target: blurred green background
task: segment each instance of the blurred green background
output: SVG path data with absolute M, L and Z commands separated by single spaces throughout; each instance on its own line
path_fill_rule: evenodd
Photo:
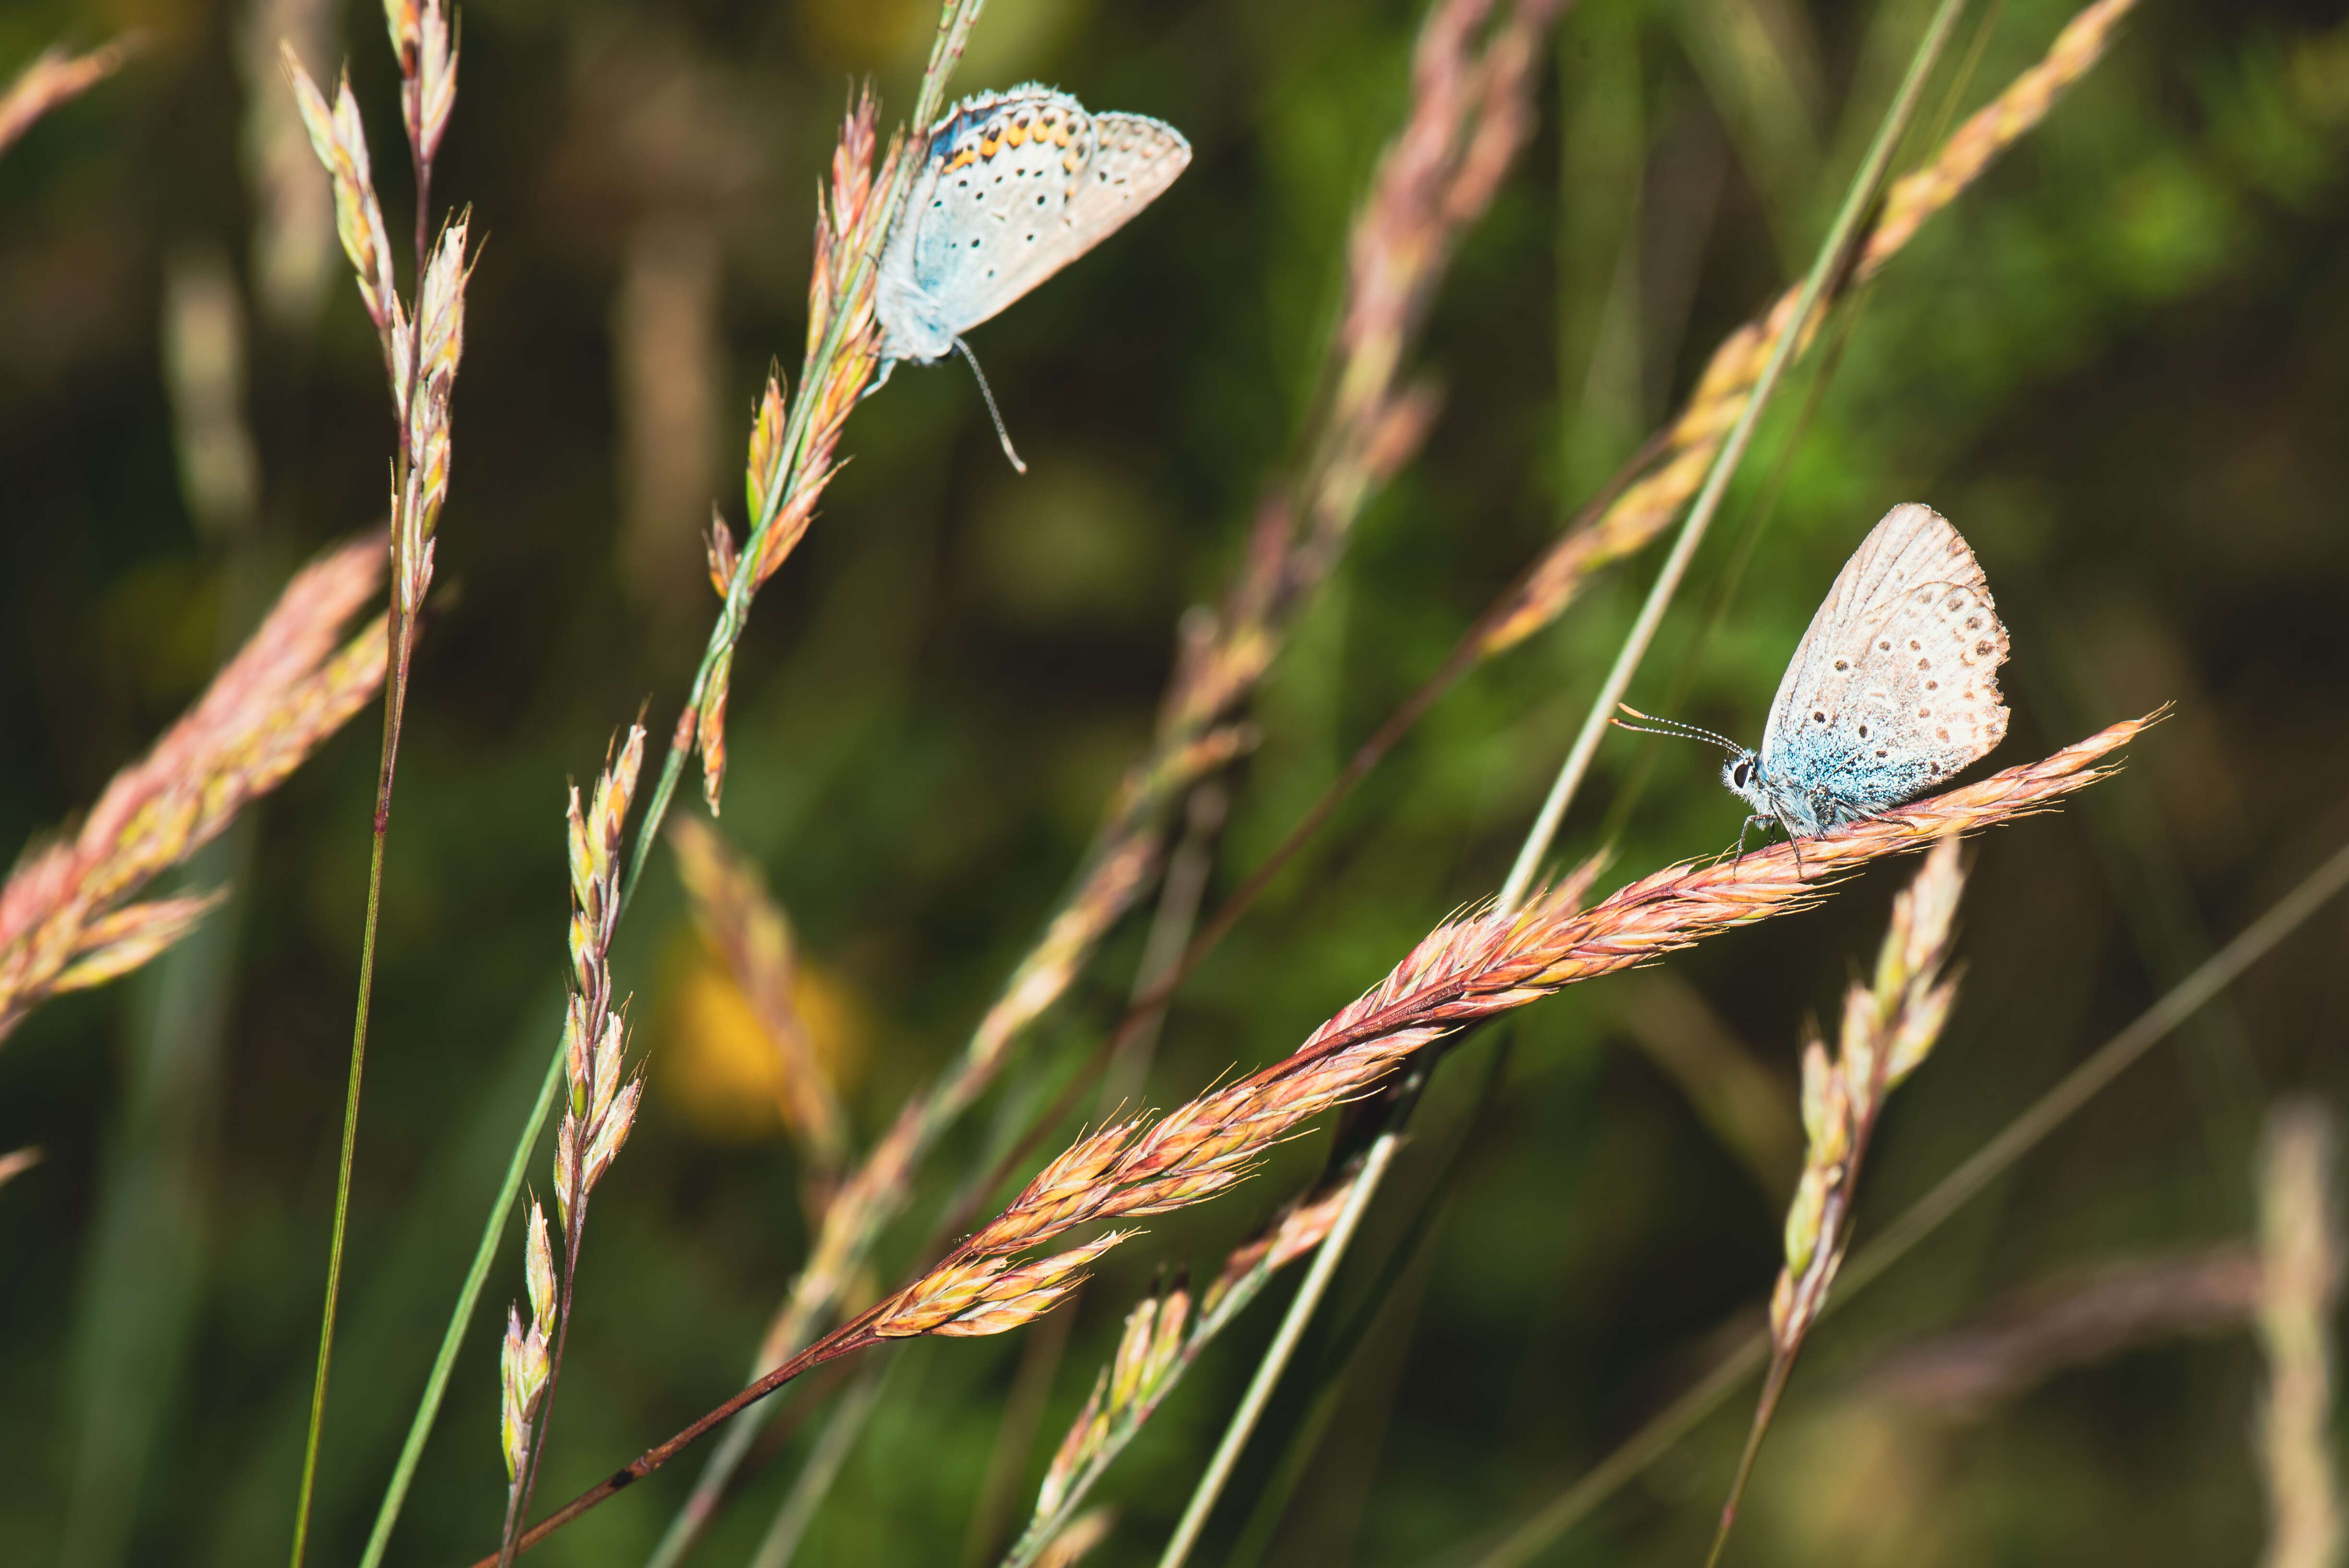
M 1830 577 L 1892 504 L 1923 500 L 1972 541 L 2012 630 L 2017 762 L 2167 701 L 2125 774 L 1980 846 L 1961 949 L 1966 987 L 1945 1044 L 1894 1104 L 1863 1190 L 1863 1238 L 2349 836 L 2349 40 L 2336 5 L 2147 3 L 2095 75 L 1899 257 L 1857 311 L 1824 384 L 1814 355 L 1789 381 L 1632 699 L 1753 740 L 1786 656 Z M 1344 230 L 1405 101 L 1417 5 L 992 0 L 957 88 L 1041 78 L 1097 107 L 1159 115 L 1196 152 L 1190 172 L 1127 233 L 973 336 L 1030 473 L 1003 465 L 968 374 L 901 373 L 858 413 L 806 545 L 761 597 L 736 670 L 725 829 L 763 865 L 802 937 L 862 1138 L 957 1047 L 1065 885 L 1120 770 L 1147 739 L 1175 624 L 1234 572 L 1249 509 L 1285 470 L 1342 283 Z M 868 72 L 903 111 L 936 16 L 924 0 L 472 0 L 436 199 L 471 205 L 482 241 L 455 410 L 454 477 L 398 785 L 374 1034 L 312 1561 L 355 1560 L 509 1142 L 555 1036 L 565 914 L 565 781 L 587 776 L 648 698 L 666 733 L 714 606 L 696 533 L 714 495 L 737 516 L 748 414 L 771 356 L 797 366 L 812 197 L 852 82 Z M 129 26 L 146 51 L 0 159 L 0 843 L 8 851 L 86 805 L 199 691 L 290 566 L 380 515 L 390 432 L 378 361 L 271 54 L 295 39 L 315 74 L 347 53 L 394 234 L 412 217 L 380 17 L 316 0 L 20 0 L 0 15 L 0 73 L 56 38 L 88 47 Z M 1209 1539 L 1205 1561 L 1418 1563 L 1550 1496 L 1693 1376 L 1760 1304 L 1775 1265 L 1789 1166 L 1723 1141 L 1702 1107 L 1723 1093 L 1783 1130 L 1807 1014 L 1832 1017 L 1906 870 L 1883 867 L 1816 910 L 1582 989 L 1464 1048 L 1439 1076 L 1336 1293 L 1337 1320 L 1372 1314 L 1342 1366 L 1312 1336 Z M 37 1143 L 42 1165 L 0 1191 L 0 1562 L 241 1564 L 278 1560 L 288 1538 L 331 1206 L 377 734 L 358 721 L 191 873 L 240 890 L 202 938 L 129 981 L 46 1008 L 0 1050 L 0 1149 Z M 1921 0 L 1582 0 L 1559 28 L 1533 140 L 1487 219 L 1467 239 L 1413 358 L 1446 389 L 1424 455 L 1377 500 L 1257 704 L 1213 889 L 1227 891 L 1464 628 L 1683 393 L 1719 338 L 1803 270 L 1930 9 Z M 2120 1260 L 2238 1237 L 2252 1222 L 2250 1159 L 2266 1105 L 2288 1088 L 2339 1100 L 2344 921 L 2323 915 L 1816 1337 L 1732 1548 L 1745 1563 L 2249 1562 L 2265 1528 L 2250 1433 L 2261 1364 L 2240 1331 L 2168 1341 L 2064 1372 L 1994 1408 L 1892 1408 L 1868 1396 L 1870 1368 L 1918 1338 L 1972 1321 L 1991 1302 Z M 771 1116 L 742 1113 L 722 976 L 693 935 L 664 857 L 616 954 L 652 1066 L 645 1119 L 595 1203 L 542 1506 L 598 1478 L 734 1387 L 805 1243 L 792 1160 Z M 1426 721 L 1182 995 L 1148 1098 L 1166 1105 L 1289 1049 L 1435 923 L 1496 883 L 1644 590 L 1653 557 L 1619 570 L 1560 625 L 1475 675 Z M 991 1562 L 973 1530 L 1023 1355 L 1050 1394 L 1014 1490 L 991 1506 L 1020 1517 L 1121 1317 L 1161 1268 L 1211 1273 L 1318 1167 L 1321 1137 L 1213 1205 L 1152 1221 L 1074 1307 L 1053 1369 L 1029 1335 L 911 1345 L 802 1552 L 815 1564 Z M 390 1561 L 468 1561 L 493 1545 L 502 1507 L 492 1308 L 521 1291 L 517 1242 L 483 1303 Z M 1623 877 L 1727 844 L 1739 807 L 1702 750 L 1612 737 L 1560 850 L 1599 844 L 1611 805 Z M 1100 1491 L 1123 1517 L 1092 1562 L 1153 1561 L 1291 1284 L 1211 1351 Z M 1132 919 L 929 1172 L 882 1264 L 911 1262 L 939 1206 L 1117 1016 L 1140 945 Z M 1745 1395 L 1545 1560 L 1682 1564 L 1698 1559 L 1743 1433 Z M 1928 132 L 2037 58 L 2071 7 L 2028 0 L 1975 8 L 1929 103 Z M 185 469 L 205 325 L 248 359 L 249 469 Z M 541 1552 L 552 1563 L 640 1562 L 698 1468 L 697 1455 L 605 1508 Z M 696 1561 L 743 1561 L 763 1532 L 813 1429 L 784 1423 Z M 1268 1490 L 1314 1389 L 1338 1378 L 1338 1417 L 1309 1464 Z M 1708 614 L 1742 549 L 1753 557 L 1715 622 Z

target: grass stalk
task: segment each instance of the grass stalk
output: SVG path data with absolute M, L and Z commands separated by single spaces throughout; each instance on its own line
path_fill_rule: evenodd
M 466 224 L 461 217 L 446 231 L 437 256 L 429 241 L 430 174 L 454 99 L 457 57 L 441 0 L 394 0 L 386 14 L 400 78 L 402 117 L 411 158 L 416 203 L 412 306 L 400 302 L 358 115 L 346 75 L 332 109 L 286 48 L 287 72 L 314 143 L 336 189 L 338 230 L 385 352 L 396 417 L 390 537 L 389 667 L 371 836 L 369 875 L 325 1298 L 290 1555 L 291 1568 L 301 1568 L 306 1545 L 336 1324 L 376 961 L 382 878 L 401 729 L 421 610 L 433 572 L 434 535 L 448 485 L 450 396 L 462 348 Z
M 787 1568 L 878 1401 L 890 1364 L 865 1366 L 834 1404 L 812 1449 L 751 1560 L 750 1568 Z
M 510 1156 L 507 1169 L 460 1292 L 459 1309 L 451 1314 L 387 1488 L 360 1561 L 360 1568 L 379 1568 L 458 1357 L 473 1307 L 485 1285 L 503 1238 L 503 1225 L 521 1196 L 535 1137 L 517 1141 Z M 565 1049 L 560 1042 L 548 1063 L 527 1123 L 534 1128 L 543 1125 L 564 1080 Z
M 1186 1560 L 1287 1365 L 1336 1272 L 1336 1267 L 1394 1157 L 1399 1139 L 1390 1130 L 1379 1135 L 1349 1188 L 1341 1206 L 1272 1343 L 1265 1354 L 1158 1562 L 1161 1568 L 1176 1568 Z

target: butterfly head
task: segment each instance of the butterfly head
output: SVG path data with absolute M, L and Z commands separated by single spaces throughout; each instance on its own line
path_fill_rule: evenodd
M 1757 753 L 1751 750 L 1739 748 L 1732 750 L 1723 767 L 1722 777 L 1724 786 L 1749 804 L 1758 814 L 1768 815 L 1771 811 Z

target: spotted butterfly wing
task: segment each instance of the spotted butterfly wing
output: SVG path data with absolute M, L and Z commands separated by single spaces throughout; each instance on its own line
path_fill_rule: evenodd
M 1166 189 L 1190 161 L 1189 143 L 1169 126 L 1143 116 L 1091 113 L 1071 96 L 1032 85 L 964 100 L 933 131 L 928 157 L 883 255 L 877 308 L 884 331 L 883 359 L 935 360 L 951 350 L 955 337 L 988 319 L 1114 232 Z
M 1985 754 L 2003 737 L 2009 718 L 1995 680 L 2009 647 L 1979 564 L 1958 530 L 1927 506 L 1905 504 L 1888 514 L 1849 559 L 1817 611 L 1782 680 L 1763 736 L 1761 767 L 1771 777 L 1814 781 L 1832 819 L 1868 815 L 1920 793 Z

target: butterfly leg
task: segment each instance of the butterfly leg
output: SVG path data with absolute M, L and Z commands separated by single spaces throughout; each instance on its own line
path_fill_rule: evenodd
M 1775 819 L 1786 834 L 1795 862 L 1798 881 L 1807 881 L 1807 874 L 1804 865 L 1800 848 L 1801 838 L 1791 823 L 1782 816 Z

